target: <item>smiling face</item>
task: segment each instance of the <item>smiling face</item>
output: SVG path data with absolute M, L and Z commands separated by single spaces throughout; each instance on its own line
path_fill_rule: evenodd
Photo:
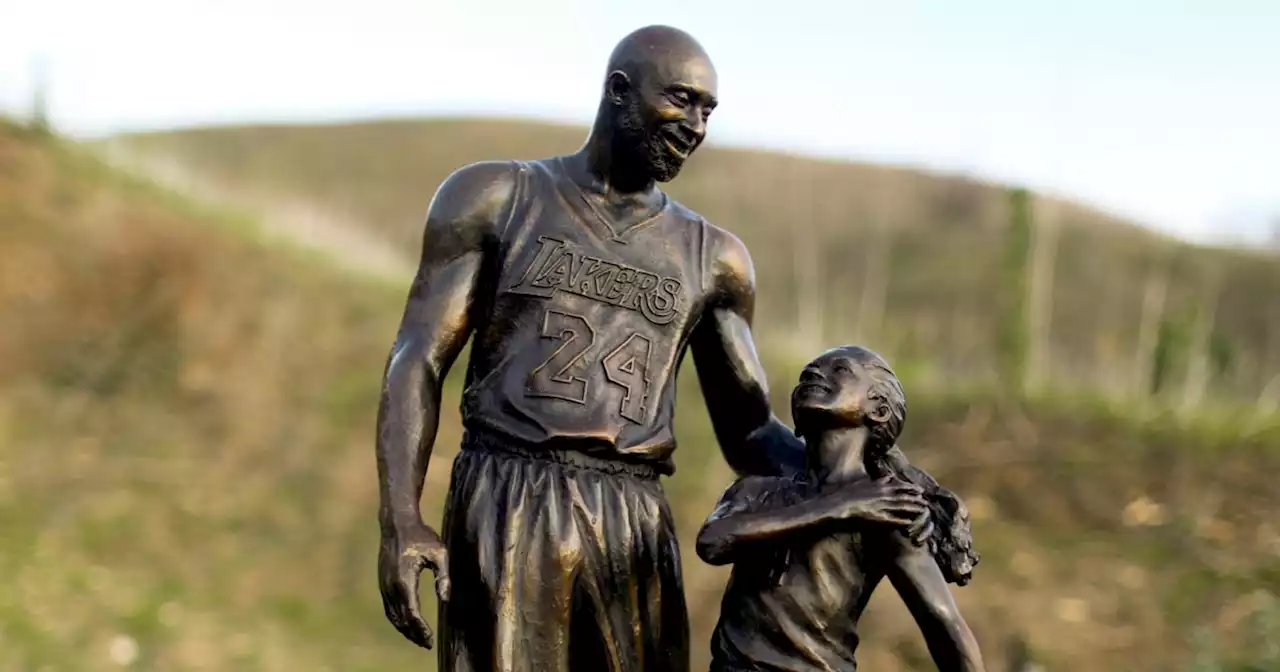
M 614 125 L 617 141 L 615 150 L 631 164 L 656 181 L 665 183 L 675 178 L 688 158 L 704 140 L 709 116 L 716 106 L 717 75 L 709 59 L 697 44 L 682 34 L 666 35 L 658 33 L 652 43 L 629 51 L 608 78 L 607 93 L 615 108 Z
M 797 431 L 808 438 L 828 429 L 865 426 L 871 429 L 877 446 L 886 449 L 892 446 L 905 420 L 905 397 L 895 376 L 881 357 L 863 348 L 848 346 L 825 352 L 804 368 L 792 395 L 792 409 Z

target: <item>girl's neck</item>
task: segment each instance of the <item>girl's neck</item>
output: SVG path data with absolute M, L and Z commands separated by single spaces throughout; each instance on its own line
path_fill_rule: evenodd
M 864 427 L 841 427 L 827 429 L 805 437 L 808 448 L 808 466 L 810 474 L 819 482 L 847 482 L 867 478 L 868 474 L 864 459 L 870 432 Z

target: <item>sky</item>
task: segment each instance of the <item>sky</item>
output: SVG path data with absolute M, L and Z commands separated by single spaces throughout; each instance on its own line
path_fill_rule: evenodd
M 52 122 L 65 133 L 88 137 L 130 130 L 218 123 L 316 121 L 451 114 L 521 116 L 587 123 L 594 114 L 609 53 L 616 41 L 635 28 L 660 22 L 690 31 L 710 53 L 719 72 L 721 104 L 709 127 L 710 142 L 914 166 L 1021 184 L 1083 201 L 1193 241 L 1226 242 L 1261 239 L 1272 216 L 1280 216 L 1280 2 L 1273 0 L 1110 0 L 879 0 L 764 2 L 760 0 L 370 0 L 339 2 L 332 0 L 0 0 L 0 111 L 24 113 L 38 72 L 46 79 Z

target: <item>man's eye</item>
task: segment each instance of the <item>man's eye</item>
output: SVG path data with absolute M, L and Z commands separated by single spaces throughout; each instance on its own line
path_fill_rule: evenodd
M 667 94 L 670 100 L 680 106 L 686 106 L 691 102 L 688 94 L 682 91 L 674 91 Z

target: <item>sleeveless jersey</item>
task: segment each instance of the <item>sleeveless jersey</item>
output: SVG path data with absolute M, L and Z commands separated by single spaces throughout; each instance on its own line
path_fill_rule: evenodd
M 512 208 L 495 255 L 497 283 L 489 286 L 488 311 L 479 319 L 462 404 L 463 424 L 471 430 L 496 432 L 538 449 L 570 448 L 601 457 L 651 465 L 662 474 L 673 472 L 675 387 L 679 363 L 706 298 L 704 250 L 708 225 L 699 216 L 666 198 L 660 211 L 616 234 L 610 222 L 591 205 L 557 159 L 521 163 Z

